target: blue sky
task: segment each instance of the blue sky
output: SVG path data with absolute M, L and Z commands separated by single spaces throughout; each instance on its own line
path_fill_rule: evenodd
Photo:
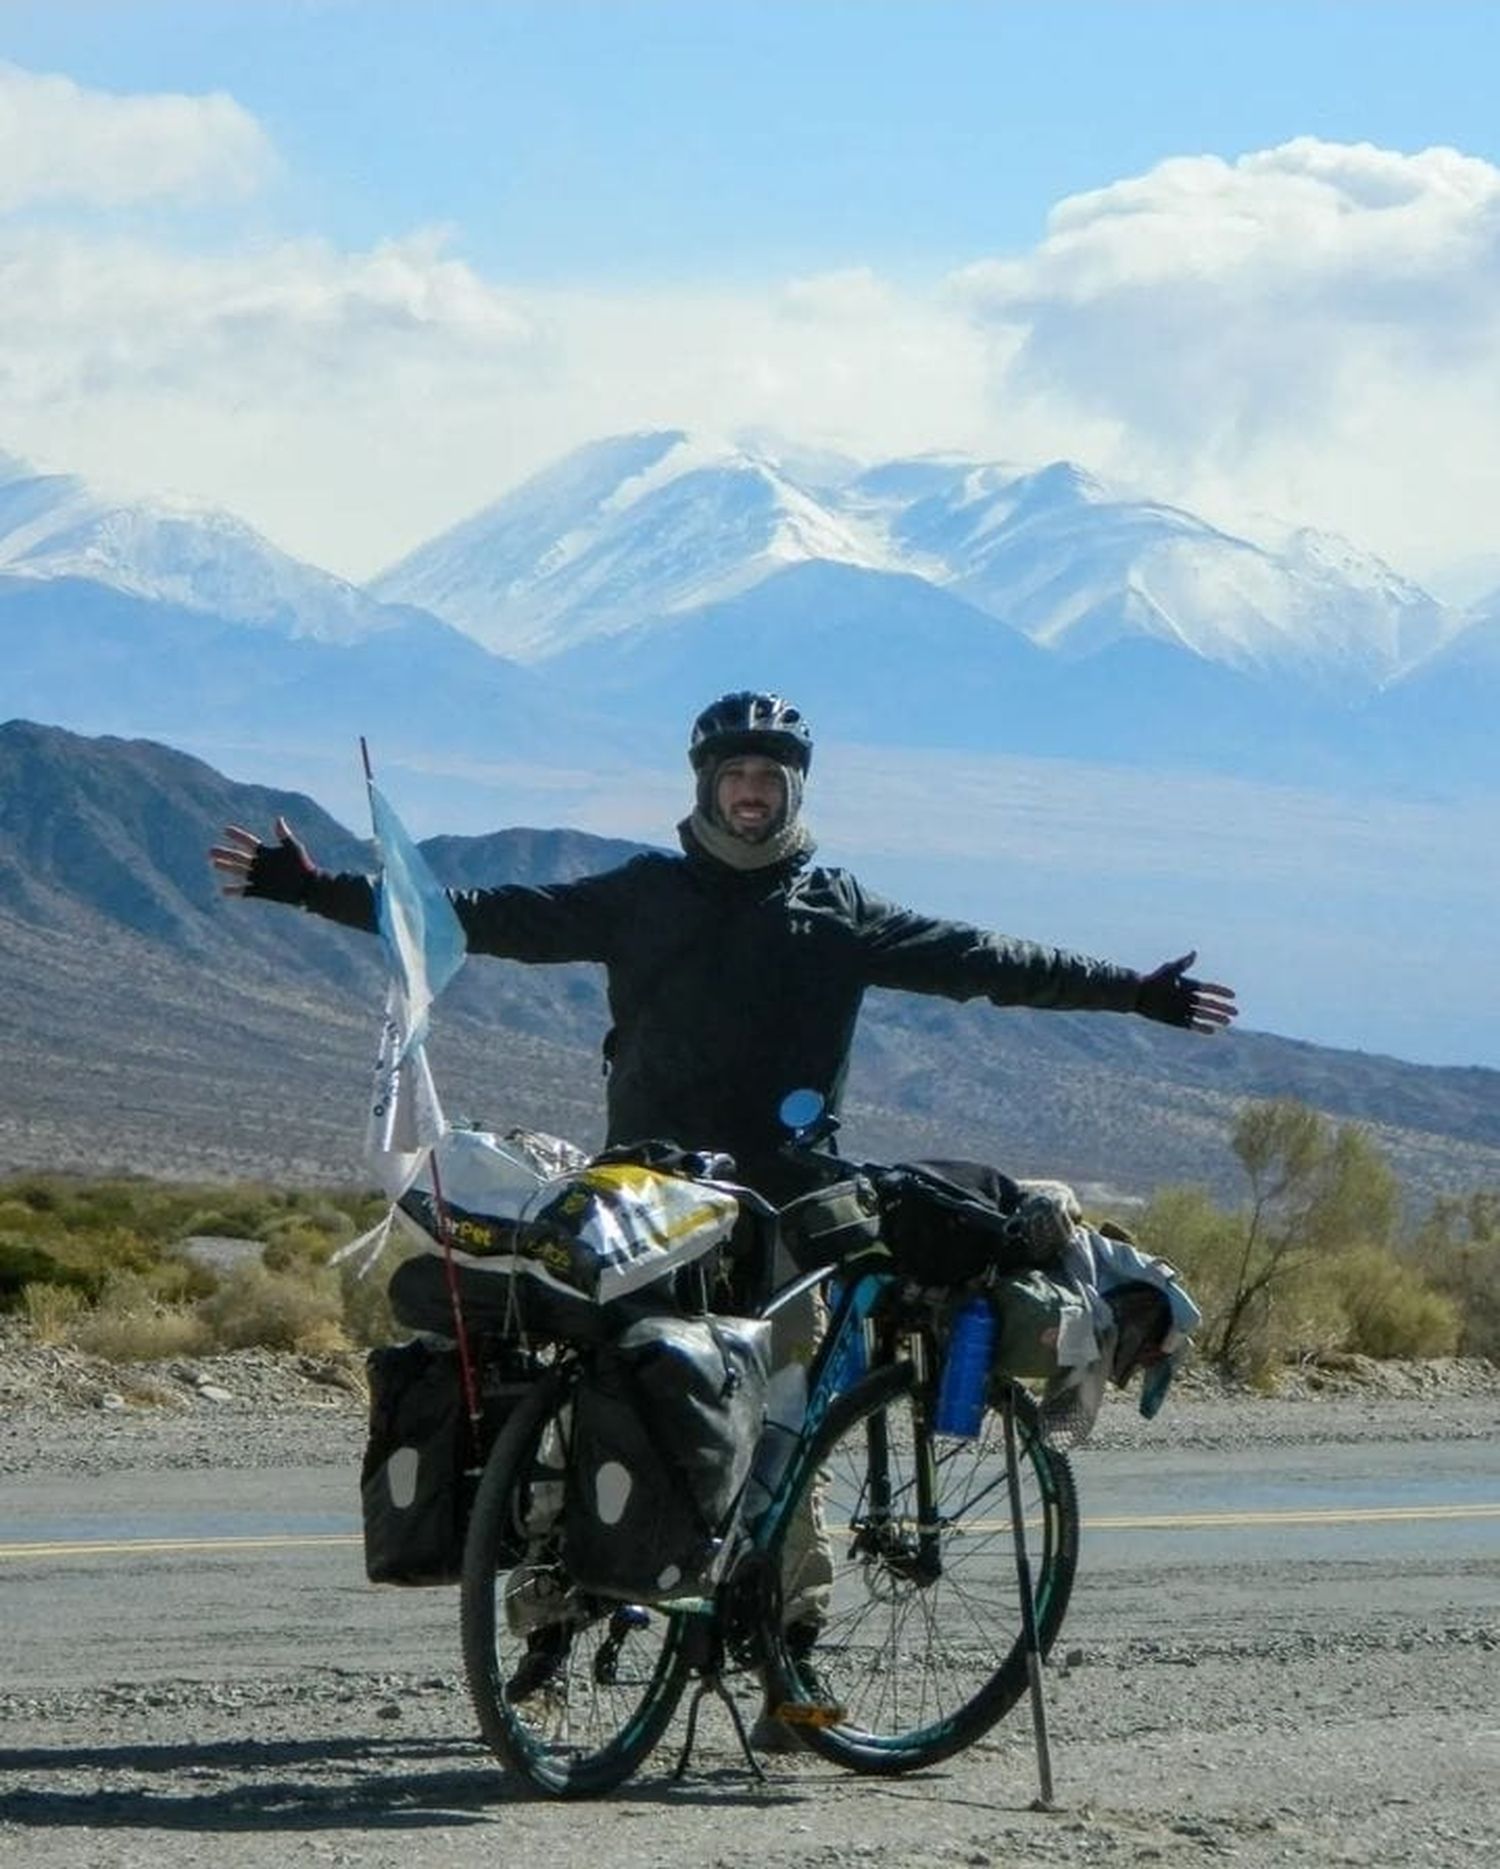
M 874 265 L 912 276 L 1036 241 L 1055 202 L 1186 153 L 1236 155 L 1306 135 L 1412 151 L 1437 143 L 1500 157 L 1493 75 L 1500 66 L 1500 9 L 1482 5 L 1183 0 L 1017 4 L 698 0 L 698 4 L 461 4 L 191 0 L 186 4 L 8 0 L 0 9 L 0 57 L 111 92 L 230 92 L 263 123 L 287 166 L 265 210 L 274 226 L 363 245 L 415 224 L 452 223 L 466 256 L 521 283 L 741 279 L 769 270 Z

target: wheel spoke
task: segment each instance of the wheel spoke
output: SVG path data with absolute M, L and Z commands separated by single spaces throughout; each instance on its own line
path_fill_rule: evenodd
M 585 1597 L 572 1587 L 562 1561 L 561 1516 L 569 1418 L 565 1380 L 553 1378 L 519 1409 L 493 1449 L 476 1497 L 465 1556 L 462 1611 L 466 1673 L 481 1729 L 498 1758 L 538 1789 L 558 1797 L 605 1791 L 627 1778 L 645 1758 L 671 1718 L 684 1678 L 680 1619 L 668 1611 Z
M 974 1741 L 1025 1693 L 1026 1675 L 1016 1554 L 1006 1483 L 1002 1419 L 991 1414 L 973 1442 L 923 1444 L 910 1370 L 881 1372 L 841 1401 L 822 1430 L 818 1466 L 836 1573 L 827 1614 L 810 1661 L 825 1699 L 829 1689 L 847 1711 L 842 1725 L 806 1732 L 813 1748 L 857 1770 L 900 1771 L 935 1761 Z M 1056 1634 L 1070 1589 L 1076 1542 L 1076 1503 L 1066 1462 L 1046 1449 L 1034 1432 L 1027 1397 L 1016 1402 L 1022 1433 L 1023 1516 L 1044 1648 Z M 791 1697 L 798 1697 L 798 1661 L 781 1647 L 781 1665 Z M 931 1476 L 930 1489 L 920 1483 L 924 1464 Z

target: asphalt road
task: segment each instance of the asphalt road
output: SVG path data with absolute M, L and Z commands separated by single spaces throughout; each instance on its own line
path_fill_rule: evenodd
M 456 1666 L 456 1598 L 452 1592 L 379 1590 L 363 1581 L 351 1472 L 343 1465 L 274 1470 L 130 1472 L 91 1477 L 8 1476 L 0 1484 L 0 1584 L 6 1608 L 0 1632 L 0 1662 L 10 1692 L 39 1693 L 116 1682 L 245 1678 L 292 1667 L 387 1670 Z M 1209 1632 L 1253 1611 L 1265 1625 L 1291 1626 L 1320 1608 L 1334 1615 L 1353 1597 L 1366 1615 L 1500 1614 L 1500 1473 L 1495 1446 L 1478 1441 L 1216 1449 L 1084 1450 L 1074 1457 L 1085 1521 L 1080 1577 L 1064 1641 L 1068 1648 L 1106 1632 L 1114 1639 L 1159 1637 L 1165 1597 L 1174 1627 Z
M 776 1762 L 770 1787 L 753 1788 L 712 1720 L 686 1780 L 672 1785 L 670 1747 L 619 1797 L 580 1808 L 520 1800 L 477 1746 L 459 1678 L 455 1592 L 378 1590 L 363 1582 L 348 1462 L 249 1471 L 124 1469 L 87 1477 L 24 1473 L 0 1477 L 0 1860 L 20 1865 L 243 1869 L 292 1861 L 425 1865 L 546 1860 L 553 1864 L 750 1865 L 1032 1865 L 1157 1863 L 1487 1865 L 1500 1853 L 1500 1479 L 1492 1440 L 1479 1437 L 1309 1445 L 1107 1448 L 1077 1457 L 1086 1526 L 1079 1585 L 1046 1682 L 1059 1810 L 1036 1813 L 1031 1724 L 1019 1709 L 988 1742 L 936 1772 L 898 1781 L 855 1780 L 806 1757 Z

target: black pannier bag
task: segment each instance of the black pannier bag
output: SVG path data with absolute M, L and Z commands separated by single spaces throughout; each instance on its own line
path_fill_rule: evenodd
M 467 1415 L 456 1347 L 414 1342 L 371 1350 L 366 1363 L 370 1392 L 369 1435 L 361 1471 L 361 1497 L 366 1571 L 371 1582 L 413 1585 L 451 1584 L 461 1575 L 463 1545 L 479 1467 L 508 1416 L 535 1376 L 530 1357 L 509 1346 L 488 1352 L 476 1371 L 481 1411 L 477 1434 Z
M 664 1600 L 704 1588 L 735 1517 L 763 1420 L 770 1354 L 770 1322 L 718 1316 L 684 1318 L 644 1317 L 594 1354 L 576 1386 L 563 1520 L 565 1564 L 577 1587 L 633 1601 Z
M 879 1176 L 883 1239 L 898 1269 L 930 1286 L 959 1285 L 992 1269 L 1002 1274 L 1057 1262 L 1071 1227 L 1048 1196 L 1025 1195 L 1018 1184 L 990 1165 L 956 1160 L 929 1160 L 896 1165 Z M 1038 1203 L 1046 1204 L 1047 1213 L 1031 1213 Z M 1053 1226 L 1031 1224 L 1036 1219 L 1055 1221 Z

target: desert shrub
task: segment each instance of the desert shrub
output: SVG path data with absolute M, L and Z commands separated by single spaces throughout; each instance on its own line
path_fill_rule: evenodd
M 1347 1274 L 1342 1300 L 1350 1325 L 1349 1349 L 1377 1358 L 1452 1356 L 1458 1347 L 1460 1332 L 1458 1312 L 1452 1300 L 1431 1286 L 1416 1264 L 1389 1247 L 1364 1246 L 1336 1256 L 1334 1268 Z
M 96 1294 L 102 1284 L 102 1278 L 84 1269 L 66 1265 L 56 1254 L 29 1240 L 0 1236 L 0 1311 L 16 1310 L 22 1306 L 24 1292 L 30 1287 L 48 1285 L 71 1288 L 85 1295 Z
M 253 1263 L 235 1268 L 222 1279 L 213 1293 L 199 1304 L 198 1313 L 215 1343 L 223 1348 L 262 1347 L 323 1352 L 348 1347 L 342 1325 L 342 1309 L 337 1279 L 327 1271 L 310 1278 Z
M 262 1238 L 269 1217 L 264 1199 L 246 1199 L 238 1201 L 222 1201 L 213 1205 L 196 1207 L 175 1221 L 183 1237 Z
M 1194 1187 L 1171 1187 L 1155 1193 L 1130 1228 L 1142 1246 L 1178 1267 L 1187 1289 L 1204 1314 L 1197 1338 L 1199 1354 L 1217 1367 L 1259 1386 L 1272 1386 L 1276 1371 L 1296 1352 L 1298 1336 L 1296 1303 L 1289 1290 L 1270 1281 L 1247 1302 L 1240 1297 L 1246 1238 L 1246 1216 L 1219 1208 L 1204 1190 Z M 1232 1360 L 1219 1354 L 1231 1310 L 1239 1300 Z
M 173 1254 L 156 1262 L 147 1274 L 153 1292 L 164 1303 L 191 1304 L 210 1295 L 217 1287 L 218 1279 L 210 1268 L 184 1256 Z
M 63 1264 L 102 1283 L 112 1274 L 129 1271 L 145 1273 L 160 1262 L 161 1246 L 132 1227 L 110 1221 L 103 1224 L 82 1229 L 72 1228 L 49 1240 L 50 1249 Z
M 1458 1321 L 1458 1353 L 1500 1361 L 1500 1190 L 1478 1190 L 1465 1197 L 1442 1197 L 1434 1205 L 1416 1234 L 1416 1256 L 1429 1283 L 1452 1302 Z
M 22 1289 L 20 1306 L 37 1342 L 47 1345 L 61 1345 L 69 1343 L 81 1317 L 88 1307 L 88 1300 L 84 1292 L 74 1286 L 48 1282 L 28 1284 Z
M 1241 1211 L 1226 1214 L 1199 1191 L 1174 1190 L 1149 1206 L 1141 1225 L 1153 1248 L 1181 1266 L 1206 1316 L 1200 1339 L 1204 1356 L 1219 1369 L 1265 1384 L 1289 1357 L 1328 1347 L 1347 1329 L 1347 1317 L 1325 1291 L 1318 1268 L 1330 1253 L 1357 1245 L 1386 1246 L 1394 1236 L 1401 1211 L 1396 1177 L 1366 1134 L 1354 1125 L 1337 1126 L 1317 1112 L 1291 1099 L 1245 1104 L 1237 1119 L 1230 1143 L 1245 1173 L 1249 1197 Z
M 56 1183 L 38 1177 L 30 1176 L 21 1176 L 8 1183 L 8 1196 L 20 1202 L 32 1213 L 49 1213 L 55 1210 L 59 1203 L 59 1192 Z
M 297 1219 L 279 1221 L 271 1228 L 263 1256 L 263 1264 L 270 1270 L 305 1274 L 314 1268 L 325 1265 L 337 1242 L 326 1233 Z
M 201 1320 L 192 1309 L 162 1303 L 139 1273 L 124 1269 L 109 1275 L 96 1303 L 78 1315 L 69 1333 L 71 1343 L 84 1351 L 116 1363 L 149 1361 L 201 1351 L 206 1345 L 207 1333 Z
M 340 1279 L 345 1327 L 351 1343 L 366 1348 L 393 1342 L 408 1334 L 393 1318 L 388 1295 L 389 1280 L 402 1256 L 395 1248 L 388 1248 L 363 1272 L 357 1262 L 341 1264 L 337 1269 Z

